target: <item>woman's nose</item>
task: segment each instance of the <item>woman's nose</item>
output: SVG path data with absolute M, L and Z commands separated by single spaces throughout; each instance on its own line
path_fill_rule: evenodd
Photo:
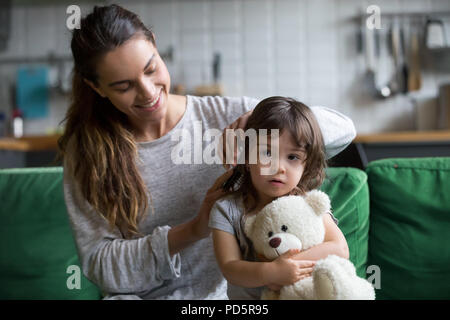
M 148 79 L 146 79 L 141 81 L 139 86 L 140 88 L 139 92 L 143 100 L 152 100 L 156 98 L 156 93 L 157 95 L 155 84 L 154 86 L 153 82 Z

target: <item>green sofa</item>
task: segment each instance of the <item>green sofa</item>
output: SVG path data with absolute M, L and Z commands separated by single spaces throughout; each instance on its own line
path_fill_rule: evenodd
M 321 189 L 330 195 L 334 214 L 339 221 L 339 226 L 346 237 L 350 250 L 350 259 L 355 264 L 358 275 L 368 278 L 375 285 L 377 299 L 450 299 L 450 249 L 447 245 L 450 241 L 450 158 L 422 158 L 418 159 L 392 159 L 380 160 L 370 163 L 365 171 L 354 168 L 327 168 L 327 177 Z M 96 286 L 82 275 L 64 203 L 62 184 L 62 167 L 48 168 L 0 169 L 0 247 L 0 299 L 99 299 L 103 296 Z

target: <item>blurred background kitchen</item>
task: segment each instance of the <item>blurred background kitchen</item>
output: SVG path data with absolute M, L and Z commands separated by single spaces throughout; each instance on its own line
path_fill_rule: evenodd
M 69 5 L 78 5 L 83 16 L 90 12 L 94 5 L 117 3 L 137 13 L 146 24 L 154 30 L 158 48 L 171 74 L 172 91 L 184 94 L 264 97 L 278 95 L 294 97 L 309 105 L 321 105 L 333 108 L 347 115 L 354 121 L 358 134 L 357 139 L 335 163 L 360 167 L 374 159 L 393 156 L 450 156 L 450 0 L 387 0 L 381 1 L 337 0 L 202 0 L 128 1 L 0 0 L 0 168 L 50 165 L 55 153 L 57 136 L 63 130 L 60 124 L 68 107 L 70 96 L 72 62 L 70 48 L 71 33 L 66 23 L 71 14 L 66 12 Z M 367 19 L 374 19 L 374 10 L 367 14 L 367 8 L 373 5 L 380 9 L 380 28 L 370 29 L 366 26 Z

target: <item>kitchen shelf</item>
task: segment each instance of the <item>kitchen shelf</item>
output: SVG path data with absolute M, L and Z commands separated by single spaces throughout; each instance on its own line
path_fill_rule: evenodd
M 389 18 L 396 17 L 413 17 L 424 18 L 434 16 L 450 16 L 450 11 L 431 11 L 427 12 L 387 12 L 389 13 L 381 12 L 380 14 L 382 18 L 385 17 Z M 366 18 L 372 14 L 369 13 L 363 13 L 354 17 L 355 20 L 359 19 Z
M 14 57 L 0 58 L 0 65 L 3 64 L 17 64 L 38 63 L 49 63 L 68 62 L 72 62 L 74 57 L 70 56 L 58 56 L 48 55 L 50 56 L 40 57 Z

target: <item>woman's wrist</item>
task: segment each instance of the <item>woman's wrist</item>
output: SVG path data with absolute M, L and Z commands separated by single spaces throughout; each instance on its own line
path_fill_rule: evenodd
M 177 253 L 197 241 L 201 239 L 195 230 L 195 224 L 194 220 L 192 220 L 172 228 L 168 232 L 169 254 L 171 256 Z

